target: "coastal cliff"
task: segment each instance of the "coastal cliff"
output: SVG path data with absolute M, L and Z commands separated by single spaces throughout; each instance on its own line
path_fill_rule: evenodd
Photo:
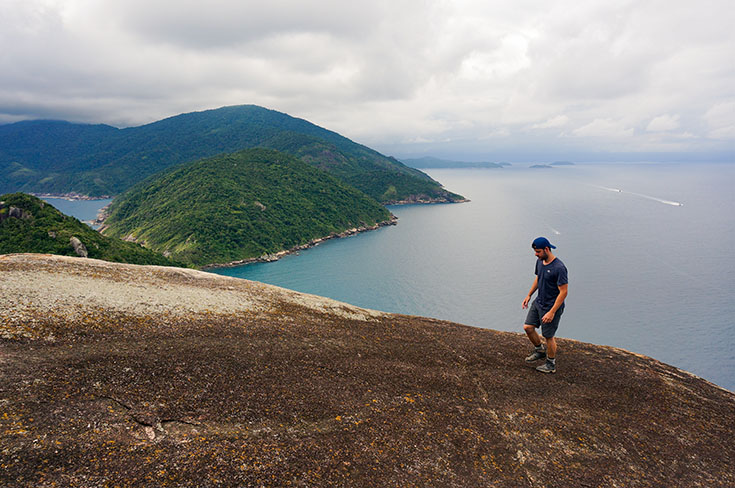
M 428 318 L 383 313 L 259 283 L 187 269 L 112 263 L 93 259 L 35 254 L 0 255 L 0 486 L 300 486 L 697 487 L 735 486 L 735 395 L 677 368 L 619 349 L 560 339 L 560 360 L 557 375 L 541 375 L 524 362 L 528 341 L 520 334 L 474 328 Z

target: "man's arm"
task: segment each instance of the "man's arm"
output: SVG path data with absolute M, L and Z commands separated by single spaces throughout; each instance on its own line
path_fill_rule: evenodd
M 534 292 L 537 290 L 538 286 L 538 276 L 536 276 L 533 283 L 531 288 L 528 294 L 525 298 L 522 303 L 522 307 L 523 309 L 527 308 L 531 298 Z
M 554 304 L 550 310 L 542 317 L 542 323 L 548 323 L 552 321 L 554 317 L 556 312 L 561 306 L 568 294 L 568 284 L 558 285 L 559 293 L 556 299 Z

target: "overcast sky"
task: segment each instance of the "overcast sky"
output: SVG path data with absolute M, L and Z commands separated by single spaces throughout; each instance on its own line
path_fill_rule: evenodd
M 175 0 L 0 0 L 0 123 L 37 117 L 107 124 L 123 127 L 145 124 L 172 115 L 229 105 L 256 104 L 303 118 L 388 154 L 403 157 L 430 155 L 468 160 L 549 161 L 561 159 L 735 159 L 735 4 L 730 0 L 464 0 L 319 0 Z

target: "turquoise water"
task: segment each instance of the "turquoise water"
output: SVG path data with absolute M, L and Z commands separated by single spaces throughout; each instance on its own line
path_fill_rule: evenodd
M 384 311 L 430 316 L 481 327 L 520 332 L 526 313 L 519 307 L 533 280 L 534 259 L 529 242 L 542 234 L 558 246 L 556 254 L 569 268 L 569 296 L 558 336 L 624 348 L 683 368 L 731 390 L 735 390 L 735 304 L 732 299 L 735 282 L 735 263 L 728 253 L 735 243 L 735 226 L 730 213 L 735 206 L 732 188 L 735 178 L 734 164 L 580 164 L 550 169 L 534 169 L 518 166 L 500 169 L 431 170 L 429 174 L 450 189 L 472 199 L 465 204 L 390 207 L 399 218 L 399 225 L 332 241 L 276 262 L 215 270 L 221 274 L 256 280 Z

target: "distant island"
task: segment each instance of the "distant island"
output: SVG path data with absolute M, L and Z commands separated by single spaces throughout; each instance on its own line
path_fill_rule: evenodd
M 500 168 L 511 165 L 510 163 L 500 162 L 502 163 L 488 162 L 471 162 L 447 160 L 428 156 L 426 157 L 411 159 L 403 159 L 400 161 L 408 166 L 419 169 L 461 168 Z
M 528 167 L 530 168 L 539 169 L 547 169 L 552 168 L 556 166 L 573 166 L 574 164 L 573 162 L 565 161 L 555 161 L 555 162 L 548 164 L 543 163 L 539 164 L 535 164 Z

